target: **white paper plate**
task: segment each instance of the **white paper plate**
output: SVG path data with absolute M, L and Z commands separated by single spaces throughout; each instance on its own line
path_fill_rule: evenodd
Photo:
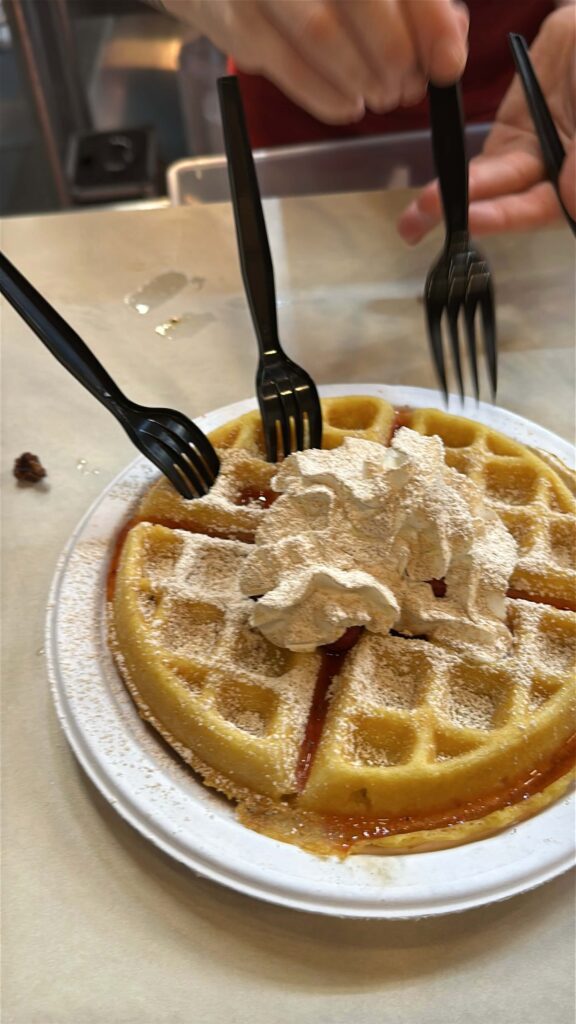
M 229 887 L 279 905 L 336 916 L 372 918 L 406 918 L 449 913 L 496 901 L 536 886 L 564 872 L 575 862 L 574 793 L 533 818 L 490 839 L 446 851 L 399 855 L 354 855 L 344 861 L 318 857 L 247 830 L 236 821 L 232 807 L 223 799 L 204 788 L 184 765 L 171 755 L 138 716 L 116 672 L 106 645 L 104 617 L 104 582 L 113 539 L 144 487 L 157 475 L 155 469 L 139 458 L 114 480 L 83 518 L 60 559 L 51 590 L 46 643 L 51 684 L 59 718 L 76 756 L 98 789 L 126 820 L 145 837 L 196 872 Z M 575 453 L 569 444 L 542 428 L 501 409 L 468 401 L 463 413 L 527 444 L 542 448 L 573 466 Z M 428 390 L 368 385 L 322 387 L 323 396 L 363 394 L 380 396 L 398 405 L 443 407 L 440 394 Z M 198 420 L 205 432 L 256 407 L 252 400 L 224 407 Z M 455 400 L 453 412 L 462 411 Z

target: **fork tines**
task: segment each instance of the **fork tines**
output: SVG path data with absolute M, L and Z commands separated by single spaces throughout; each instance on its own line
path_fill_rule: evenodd
M 296 450 L 303 450 L 309 447 L 316 448 L 321 446 L 322 432 L 322 418 L 319 398 L 313 381 L 305 371 L 286 357 L 286 363 L 277 364 L 273 367 L 260 363 L 256 387 L 262 419 L 268 461 L 277 461 L 280 453 L 285 457 Z
M 429 335 L 434 364 L 444 396 L 448 396 L 448 385 L 442 333 L 442 318 L 446 319 L 451 353 L 460 396 L 464 397 L 464 379 L 461 354 L 459 319 L 462 312 L 473 388 L 477 400 L 480 392 L 478 366 L 477 322 L 479 311 L 482 327 L 483 345 L 486 358 L 492 397 L 497 393 L 497 360 L 494 291 L 489 267 L 485 258 L 476 250 L 471 248 L 463 252 L 444 252 L 429 273 L 425 290 L 425 302 Z
M 182 496 L 187 499 L 201 497 L 209 491 L 219 472 L 220 462 L 217 454 L 208 439 L 196 425 L 182 414 L 178 414 L 173 410 L 162 409 L 156 410 L 147 410 L 147 417 L 138 430 L 143 443 L 139 445 L 145 453 L 162 471 Z
M 429 335 L 434 364 L 446 401 L 448 397 L 448 389 L 442 335 L 442 318 L 446 318 L 455 371 L 461 399 L 464 395 L 459 326 L 460 313 L 463 313 L 471 373 L 475 396 L 479 398 L 476 319 L 479 308 L 483 327 L 484 344 L 492 393 L 495 397 L 497 382 L 497 360 L 494 294 L 489 266 L 485 258 L 470 241 L 468 227 L 468 165 L 460 85 L 456 83 L 449 86 L 437 86 L 430 84 L 428 88 L 434 160 L 439 181 L 446 232 L 445 247 L 426 280 L 425 301 Z

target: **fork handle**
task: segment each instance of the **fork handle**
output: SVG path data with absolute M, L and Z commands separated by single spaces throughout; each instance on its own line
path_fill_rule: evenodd
M 567 222 L 576 236 L 576 222 L 566 208 L 559 187 L 559 177 L 566 155 L 563 145 L 553 120 L 530 58 L 528 46 L 524 37 L 516 33 L 510 33 L 508 36 L 516 68 L 523 87 L 527 103 L 539 142 L 548 177 L 553 186 Z
M 468 165 L 465 142 L 464 124 L 460 85 L 456 82 L 453 86 L 442 87 L 429 84 L 428 91 L 431 119 L 433 153 L 436 170 L 439 180 L 445 222 L 448 235 L 468 231 Z
M 100 363 L 75 331 L 1 252 L 0 254 L 0 291 L 53 355 L 89 392 L 118 417 L 119 411 L 117 405 L 124 406 L 128 401 Z
M 218 79 L 218 88 L 228 169 L 242 274 L 262 360 L 273 358 L 282 352 L 278 338 L 274 273 L 255 166 L 246 126 L 242 102 L 237 80 L 233 75 Z

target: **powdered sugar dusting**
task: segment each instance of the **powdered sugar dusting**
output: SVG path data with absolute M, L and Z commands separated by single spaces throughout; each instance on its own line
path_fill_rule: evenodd
M 119 577 L 120 587 L 129 585 L 137 598 L 140 620 L 137 630 L 142 642 L 135 642 L 141 658 L 148 645 L 149 658 L 178 680 L 186 694 L 195 693 L 213 718 L 223 718 L 242 731 L 270 742 L 285 743 L 286 730 L 300 732 L 305 723 L 317 673 L 317 657 L 307 656 L 298 659 L 270 644 L 266 638 L 250 627 L 249 618 L 252 602 L 242 594 L 239 586 L 240 570 L 252 545 L 169 528 L 143 522 L 134 527 L 130 534 L 127 561 Z M 153 614 L 141 608 L 142 595 L 152 595 Z M 297 743 L 292 742 L 292 761 L 296 755 Z M 130 675 L 124 665 L 123 674 Z

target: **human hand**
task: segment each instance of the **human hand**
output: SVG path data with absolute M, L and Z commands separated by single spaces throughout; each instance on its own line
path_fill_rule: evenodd
M 497 113 L 495 123 L 486 141 L 482 154 L 470 162 L 469 187 L 469 224 L 471 233 L 480 234 L 511 230 L 528 230 L 543 226 L 561 217 L 561 208 L 552 185 L 545 178 L 545 170 L 539 144 L 520 80 L 516 76 Z M 576 8 L 571 4 L 551 14 L 544 22 L 530 52 L 533 65 L 567 155 L 560 175 L 559 186 L 563 202 L 571 216 L 576 218 L 576 63 L 574 59 L 576 40 Z M 442 220 L 442 209 L 437 183 L 433 182 L 424 188 L 398 220 L 398 229 L 405 242 L 416 244 Z
M 163 0 L 166 11 L 193 25 L 246 72 L 261 74 L 272 81 L 294 102 L 325 123 L 347 123 L 361 119 L 366 107 L 378 113 L 421 101 L 429 79 L 444 85 L 459 79 L 467 59 L 468 14 L 464 5 L 453 0 L 279 0 Z

